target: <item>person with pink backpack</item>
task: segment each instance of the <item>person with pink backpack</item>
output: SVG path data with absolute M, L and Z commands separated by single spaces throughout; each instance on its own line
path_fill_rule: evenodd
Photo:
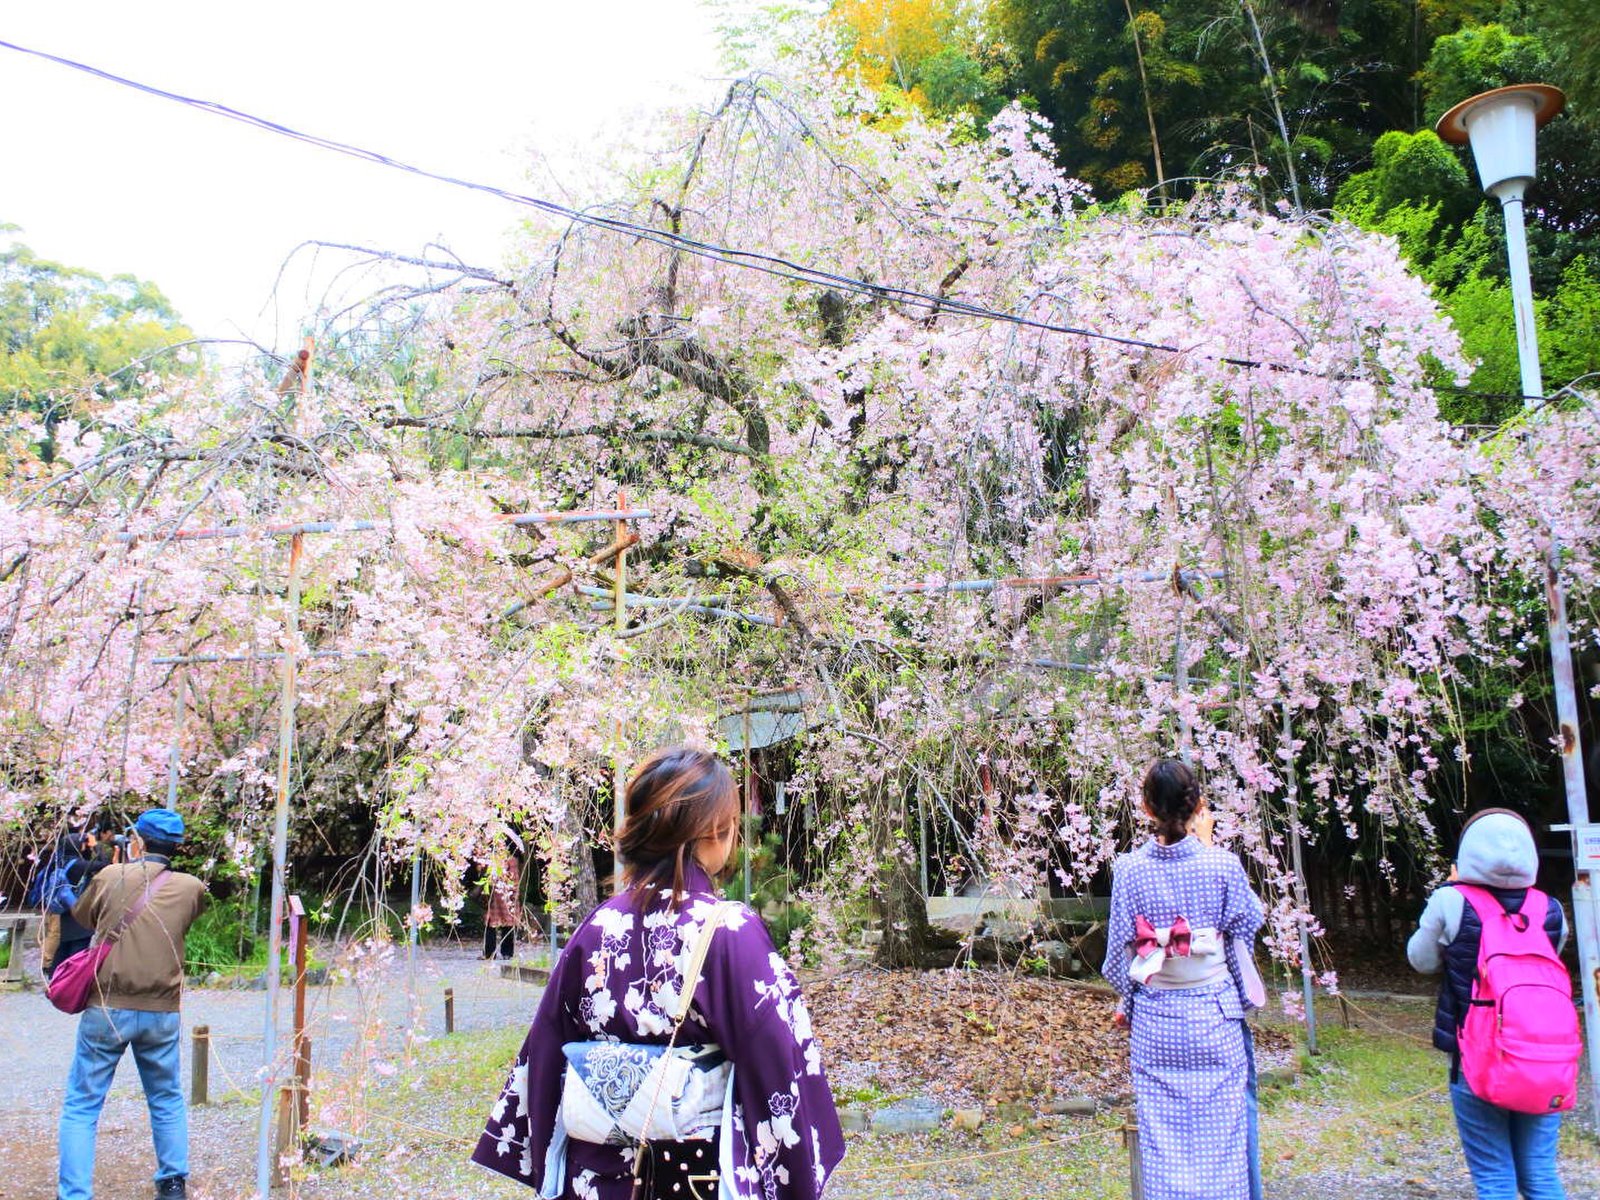
M 1559 957 L 1567 936 L 1566 915 L 1558 901 L 1535 888 L 1538 860 L 1531 829 L 1522 817 L 1509 809 L 1483 809 L 1466 822 L 1450 880 L 1432 894 L 1406 950 L 1413 968 L 1428 975 L 1442 971 L 1433 1035 L 1434 1046 L 1451 1055 L 1450 1094 L 1463 1150 L 1479 1200 L 1566 1200 L 1556 1168 L 1561 1113 L 1574 1105 L 1581 1048 L 1570 977 Z

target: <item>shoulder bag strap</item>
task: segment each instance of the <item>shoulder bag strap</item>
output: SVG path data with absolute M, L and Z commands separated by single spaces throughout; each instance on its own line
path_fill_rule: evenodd
M 116 924 L 101 941 L 107 944 L 115 944 L 144 910 L 152 898 L 171 877 L 170 869 L 164 867 L 158 874 L 147 883 L 142 893 L 125 911 Z
M 714 934 L 735 905 L 730 902 L 717 902 L 706 920 L 692 952 L 684 974 L 673 1032 L 665 1050 L 670 1053 L 677 1041 L 699 983 Z M 663 1069 L 658 1076 L 654 1095 L 641 1128 L 641 1133 L 634 1160 L 631 1200 L 639 1200 L 643 1186 L 643 1172 L 647 1155 L 648 1132 L 667 1074 Z M 661 1063 L 667 1061 L 664 1054 Z
M 692 953 L 684 975 L 680 994 L 678 1010 L 675 1017 L 674 1041 L 691 1007 L 715 931 L 722 923 L 733 906 L 730 902 L 717 902 L 707 919 Z

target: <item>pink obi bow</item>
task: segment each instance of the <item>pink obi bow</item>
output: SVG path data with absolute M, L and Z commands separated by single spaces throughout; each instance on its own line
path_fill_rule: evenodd
M 1188 957 L 1191 952 L 1191 931 L 1186 919 L 1181 916 L 1175 919 L 1164 939 L 1143 915 L 1138 915 L 1135 924 L 1135 936 L 1133 947 L 1136 957 L 1143 959 L 1160 950 L 1165 950 L 1166 954 L 1175 957 Z

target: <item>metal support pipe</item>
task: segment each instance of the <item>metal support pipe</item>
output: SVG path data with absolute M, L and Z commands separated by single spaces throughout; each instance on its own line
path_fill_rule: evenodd
M 1179 594 L 1174 644 L 1174 663 L 1173 676 L 1175 701 L 1181 701 L 1188 691 L 1189 679 L 1187 663 L 1187 652 L 1184 627 L 1185 595 L 1181 590 Z M 1187 716 L 1179 714 L 1177 749 L 1181 761 L 1192 766 L 1193 758 L 1191 749 L 1192 731 Z
M 234 654 L 206 654 L 159 656 L 150 660 L 157 665 L 182 665 L 263 661 L 280 661 L 284 656 L 282 652 L 269 651 Z M 300 661 L 368 657 L 383 657 L 382 652 L 365 650 L 315 650 L 297 655 Z
M 1552 529 L 1546 559 L 1546 585 L 1552 669 L 1558 721 L 1558 738 L 1564 787 L 1573 837 L 1575 876 L 1572 895 L 1574 926 L 1578 934 L 1579 974 L 1589 1066 L 1592 1113 L 1600 1120 L 1600 905 L 1600 893 L 1586 855 L 1578 853 L 1583 829 L 1591 821 L 1582 761 L 1578 706 L 1564 588 L 1559 572 L 1560 546 Z
M 1594 1073 L 1597 1067 L 1595 1031 L 1600 1030 L 1600 967 L 1595 966 L 1600 960 L 1600 887 L 1595 887 L 1594 872 L 1582 872 L 1574 885 L 1572 894 L 1574 927 L 1578 943 L 1580 962 L 1584 964 L 1580 971 L 1580 986 L 1585 1030 L 1588 1034 L 1589 1063 L 1592 1089 L 1591 1103 L 1600 1102 L 1593 1092 L 1600 1089 L 1594 1082 Z M 1600 1107 L 1590 1111 L 1600 1115 Z
M 281 975 L 282 933 L 285 909 L 286 851 L 291 764 L 297 693 L 298 615 L 300 596 L 303 536 L 296 532 L 290 542 L 286 609 L 286 648 L 282 661 L 279 726 L 279 754 L 274 829 L 263 1042 L 263 1059 L 256 1170 L 257 1200 L 268 1200 L 272 1180 L 272 1126 L 274 1093 L 277 1080 L 277 1006 Z
M 627 553 L 628 537 L 626 492 L 619 490 L 617 504 L 619 510 L 615 528 L 614 544 L 619 547 L 615 556 L 613 594 L 614 632 L 620 643 L 626 631 L 628 602 L 627 583 Z M 626 787 L 622 721 L 618 719 L 614 725 L 613 774 L 614 833 L 620 833 L 627 816 Z M 620 894 L 623 889 L 624 867 L 619 846 L 614 836 L 613 843 L 613 894 Z M 621 685 L 624 659 L 619 653 L 617 671 L 619 693 Z
M 1167 582 L 1225 578 L 1226 572 L 1219 570 L 1183 570 L 1179 571 L 1144 571 L 1097 574 L 934 581 L 908 584 L 862 585 L 819 589 L 821 595 L 902 594 L 927 594 L 989 592 L 997 590 L 1024 590 Z
M 919 879 L 922 896 L 926 899 L 929 893 L 928 846 L 928 818 L 926 802 L 923 795 L 921 779 L 917 778 L 913 783 L 917 803 L 919 836 Z
M 1591 820 L 1584 776 L 1578 708 L 1564 586 L 1560 573 L 1561 552 L 1559 534 L 1551 527 L 1545 562 L 1548 631 L 1558 725 L 1558 744 L 1567 809 L 1574 840 Z M 1527 180 L 1513 177 L 1490 189 L 1502 205 L 1516 327 L 1521 383 L 1526 407 L 1542 402 L 1543 386 L 1524 223 L 1523 200 Z M 1582 936 L 1584 921 L 1579 911 L 1593 903 L 1579 899 L 1595 892 L 1592 874 L 1575 854 L 1574 918 L 1580 932 L 1579 951 L 1593 1112 L 1600 1115 L 1600 995 L 1600 938 Z
M 410 892 L 410 905 L 407 921 L 408 931 L 407 954 L 408 997 L 415 1006 L 415 961 L 419 938 L 419 925 L 417 916 L 421 901 L 420 851 L 413 850 Z
M 752 862 L 753 846 L 752 829 L 753 769 L 751 743 L 751 713 L 747 702 L 742 713 L 742 737 L 743 779 L 741 844 L 742 874 L 742 900 L 747 906 L 750 902 L 752 891 Z
M 388 522 L 365 519 L 324 520 L 275 525 L 215 527 L 172 531 L 164 533 L 117 533 L 113 539 L 121 543 L 232 539 L 253 536 L 274 537 L 387 530 L 391 526 Z M 649 518 L 654 514 L 650 509 L 629 510 L 623 506 L 616 510 L 601 510 L 529 513 L 502 515 L 498 519 L 511 526 L 556 525 Z
M 1506 233 L 1509 272 L 1512 293 L 1521 385 L 1525 406 L 1534 406 L 1542 401 L 1543 387 L 1524 220 L 1523 199 L 1526 180 L 1508 181 L 1494 191 L 1501 204 Z
M 186 673 L 180 670 L 177 674 L 174 703 L 174 723 L 169 754 L 167 799 L 165 807 L 169 810 L 175 810 L 177 806 L 177 794 L 181 760 L 181 740 L 185 711 L 185 692 L 187 681 Z
M 1289 821 L 1291 834 L 1291 850 L 1295 897 L 1302 914 L 1299 924 L 1302 985 L 1308 1053 L 1318 1055 L 1314 985 L 1309 930 L 1309 903 L 1306 891 L 1300 825 L 1300 814 L 1292 723 L 1287 701 L 1281 704 L 1283 746 L 1284 750 Z

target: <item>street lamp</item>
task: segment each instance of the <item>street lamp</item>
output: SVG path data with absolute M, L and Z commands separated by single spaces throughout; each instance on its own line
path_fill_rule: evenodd
M 1561 112 L 1566 99 L 1559 89 L 1544 84 L 1524 84 L 1490 90 L 1457 104 L 1440 118 L 1435 129 L 1443 140 L 1457 144 L 1470 143 L 1484 191 L 1501 202 L 1505 226 L 1524 406 L 1532 408 L 1544 401 L 1523 214 L 1523 196 L 1536 175 L 1536 131 Z M 1564 783 L 1574 854 L 1573 916 L 1579 943 L 1581 983 L 1595 1114 L 1600 1114 L 1600 889 L 1594 887 L 1600 867 L 1600 825 L 1591 824 L 1584 781 L 1575 685 L 1563 582 L 1560 575 L 1560 543 L 1552 527 L 1546 557 L 1547 614 Z
M 1523 196 L 1536 174 L 1536 130 L 1562 111 L 1565 99 L 1561 90 L 1541 83 L 1493 89 L 1457 104 L 1440 118 L 1435 129 L 1443 140 L 1457 144 L 1470 143 L 1484 191 L 1500 202 L 1505 223 L 1524 405 L 1536 403 L 1543 396 L 1523 215 Z

